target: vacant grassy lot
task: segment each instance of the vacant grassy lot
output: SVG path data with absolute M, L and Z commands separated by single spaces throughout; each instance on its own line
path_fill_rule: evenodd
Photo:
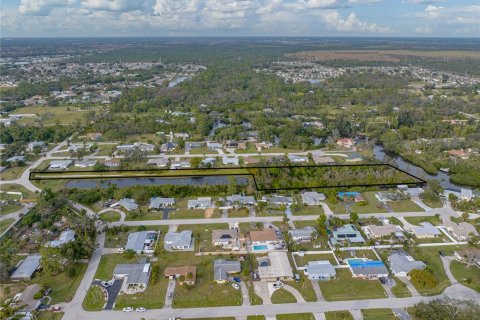
M 402 201 L 393 202 L 389 202 L 387 203 L 390 208 L 395 212 L 418 212 L 425 211 L 411 200 L 400 200 Z
M 440 225 L 442 222 L 439 217 L 435 216 L 420 216 L 418 217 L 405 217 L 405 220 L 410 223 L 416 225 L 418 225 L 423 222 L 429 222 L 433 225 Z
M 103 291 L 100 287 L 96 285 L 92 285 L 89 289 L 85 298 L 82 304 L 83 309 L 87 311 L 98 311 L 102 310 L 106 302 L 105 295 Z
M 0 233 L 2 233 L 16 220 L 13 218 L 7 218 L 9 219 L 4 219 L 0 220 Z
M 119 221 L 121 217 L 120 213 L 119 213 L 115 211 L 108 211 L 103 213 L 99 216 L 102 221 L 110 222 L 114 222 Z
M 365 198 L 366 202 L 362 203 L 356 203 L 352 201 L 341 201 L 335 203 L 327 200 L 328 205 L 334 213 L 339 214 L 343 214 L 347 213 L 347 208 L 350 208 L 350 210 L 359 213 L 357 214 L 374 213 L 386 213 L 387 211 L 380 203 L 375 197 L 375 192 L 371 191 L 362 192 L 362 196 Z
M 343 311 L 337 311 L 325 312 L 325 314 L 326 320 L 353 320 L 353 316 L 351 315 L 349 311 L 345 310 Z
M 386 298 L 386 293 L 378 280 L 364 280 L 353 278 L 349 270 L 347 269 L 336 269 L 337 275 L 336 279 L 327 281 L 319 281 L 319 283 L 322 293 L 327 301 L 339 301 L 357 299 L 355 300 L 367 299 Z
M 144 307 L 148 309 L 157 309 L 163 307 L 168 284 L 168 279 L 164 278 L 162 274 L 158 274 L 157 280 L 154 284 L 150 282 L 147 288 L 144 292 L 140 293 L 132 294 L 122 294 L 118 296 L 116 300 L 115 309 L 122 309 L 128 306 L 135 308 L 140 307 Z
M 280 289 L 275 290 L 271 297 L 271 299 L 272 303 L 276 304 L 289 303 L 296 303 L 297 301 L 295 297 L 289 292 L 282 288 Z
M 294 314 L 278 314 L 276 317 L 277 320 L 314 320 L 315 318 L 313 314 L 311 313 L 298 313 Z
M 313 261 L 328 260 L 333 265 L 337 265 L 337 263 L 335 259 L 333 254 L 304 254 L 304 256 L 302 257 L 298 255 L 294 255 L 294 258 L 296 263 L 298 267 L 301 267 L 307 265 L 309 261 Z
M 20 185 L 16 184 L 6 184 L 0 186 L 0 190 L 5 191 L 17 192 L 21 192 L 23 194 L 23 198 L 26 199 L 36 199 L 38 196 L 39 195 L 35 193 L 28 190 L 24 187 Z
M 342 259 L 359 258 L 365 258 L 373 260 L 378 260 L 378 258 L 373 251 L 374 250 L 356 250 L 354 251 L 340 251 L 337 255 L 338 260 Z
M 401 281 L 398 278 L 394 277 L 394 279 L 396 283 L 396 285 L 391 288 L 391 290 L 394 296 L 398 298 L 409 297 L 411 296 L 411 294 L 406 285 Z
M 13 180 L 18 178 L 22 173 L 25 169 L 27 167 L 11 167 L 6 169 L 1 172 L 2 180 Z
M 24 114 L 36 114 L 40 117 L 36 118 L 23 118 L 18 121 L 19 124 L 31 124 L 40 119 L 42 119 L 43 124 L 48 126 L 51 125 L 56 125 L 58 121 L 58 123 L 64 125 L 71 124 L 78 120 L 82 121 L 84 119 L 84 115 L 88 112 L 87 110 L 83 111 L 84 110 L 78 111 L 75 107 L 69 106 L 28 106 L 30 107 L 25 107 L 15 110 L 10 114 L 15 114 L 19 113 Z
M 364 320 L 394 320 L 398 319 L 393 312 L 392 309 L 384 308 L 380 309 L 365 309 L 361 310 L 364 317 Z
M 42 311 L 38 313 L 37 320 L 61 320 L 64 314 L 64 312 L 43 311 Z
M 249 215 L 249 209 L 247 208 L 240 208 L 236 209 L 233 209 L 228 213 L 228 217 L 232 218 L 237 217 L 248 217 Z
M 477 291 L 480 292 L 480 268 L 474 265 L 469 267 L 464 263 L 455 260 L 450 263 L 450 268 L 453 275 L 460 283 Z
M 17 202 L 12 202 L 8 204 L 1 207 L 0 208 L 0 215 L 4 215 L 12 213 L 21 209 L 23 206 Z
M 303 271 L 299 273 L 301 280 L 300 282 L 292 282 L 288 283 L 288 284 L 296 289 L 297 289 L 307 302 L 313 302 L 317 301 L 316 295 L 311 283 L 305 275 L 304 277 Z
M 49 276 L 41 272 L 34 277 L 33 282 L 41 285 L 45 284 L 52 289 L 50 296 L 52 299 L 51 304 L 70 301 L 73 297 L 83 277 L 87 267 L 87 264 L 83 263 L 75 263 L 76 274 L 74 278 L 70 278 L 64 273 L 54 276 Z

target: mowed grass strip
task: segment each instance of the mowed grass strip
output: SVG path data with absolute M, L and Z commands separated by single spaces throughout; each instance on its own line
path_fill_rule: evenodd
M 289 292 L 282 288 L 280 289 L 275 290 L 271 297 L 271 299 L 272 303 L 276 304 L 289 303 L 296 303 L 297 301 L 295 297 Z
M 276 317 L 277 320 L 315 320 L 315 318 L 313 314 L 311 313 L 297 313 L 293 314 L 278 314 Z
M 97 285 L 93 285 L 88 289 L 87 294 L 82 304 L 82 307 L 87 311 L 101 311 L 106 302 L 104 293 L 102 289 L 98 286 Z
M 469 266 L 462 262 L 454 260 L 450 264 L 450 268 L 453 275 L 457 281 L 466 286 L 480 292 L 480 268 L 474 265 Z
M 327 301 L 339 301 L 352 300 L 373 299 L 386 298 L 386 293 L 378 280 L 365 280 L 353 278 L 349 270 L 347 269 L 336 269 L 337 274 L 336 279 L 327 281 L 318 281 L 323 295 Z
M 325 314 L 326 320 L 353 320 L 353 317 L 349 311 L 345 310 L 341 311 L 335 311 L 325 312 Z

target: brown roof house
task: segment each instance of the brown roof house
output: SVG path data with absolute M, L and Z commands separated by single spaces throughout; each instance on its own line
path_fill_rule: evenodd
M 250 237 L 251 243 L 252 245 L 271 244 L 275 244 L 279 243 L 279 241 L 276 234 L 274 229 L 272 228 L 264 228 L 263 230 L 259 230 L 259 231 L 256 230 L 250 231 Z
M 196 266 L 182 266 L 180 267 L 167 267 L 164 272 L 165 277 L 172 279 L 176 279 L 181 284 L 185 283 L 186 284 L 191 286 L 195 284 L 196 278 Z

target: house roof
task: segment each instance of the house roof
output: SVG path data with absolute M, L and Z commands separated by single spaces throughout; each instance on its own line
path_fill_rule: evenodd
M 148 165 L 167 165 L 169 161 L 167 158 L 152 158 L 154 159 L 149 159 L 147 162 Z
M 306 227 L 302 229 L 296 229 L 290 230 L 288 231 L 292 238 L 296 238 L 303 237 L 301 238 L 307 237 L 311 237 L 312 232 L 316 230 L 312 227 L 306 226 L 308 227 Z
M 150 275 L 150 263 L 141 263 L 137 264 L 117 264 L 114 270 L 113 274 L 119 276 L 123 276 L 127 277 L 126 285 L 135 284 L 144 284 L 144 285 L 148 284 L 149 279 Z
M 58 247 L 64 244 L 74 240 L 75 236 L 75 231 L 70 229 L 64 231 L 60 234 L 59 239 L 50 241 L 49 244 L 52 247 Z
M 241 271 L 241 265 L 239 261 L 229 261 L 222 259 L 218 259 L 214 261 L 214 280 L 216 281 L 220 281 L 218 280 L 224 281 L 228 280 L 228 275 L 233 273 L 237 273 Z
M 417 269 L 422 269 L 426 268 L 426 264 L 421 261 L 417 261 L 412 258 L 414 257 L 393 253 L 395 254 L 391 254 L 388 258 L 391 268 L 394 273 L 398 273 L 403 272 L 408 273 L 412 270 Z
M 138 205 L 136 203 L 134 199 L 126 198 L 122 198 L 117 202 L 110 206 L 113 207 L 119 205 L 126 209 L 126 210 L 131 211 L 138 209 Z
M 155 231 L 142 231 L 138 232 L 135 232 L 128 235 L 127 243 L 126 244 L 125 249 L 129 249 L 138 252 L 142 251 L 145 247 L 145 243 L 148 243 L 155 240 L 158 235 L 159 234 Z
M 336 273 L 335 269 L 328 260 L 323 260 L 319 261 L 309 261 L 306 267 L 305 266 L 305 271 L 310 275 L 308 276 L 315 275 L 336 275 Z
M 172 247 L 190 247 L 192 240 L 192 231 L 190 230 L 183 230 L 183 231 L 176 233 L 178 232 L 171 232 L 167 233 L 165 237 L 165 241 L 166 243 L 170 243 Z
M 210 207 L 211 205 L 211 197 L 203 197 L 201 198 L 189 200 L 187 206 L 190 207 Z
M 440 235 L 441 233 L 438 229 L 434 227 L 431 223 L 427 222 L 422 222 L 419 227 L 414 227 L 412 230 L 415 234 L 420 235 Z
M 276 278 L 287 277 L 291 278 L 293 275 L 292 269 L 286 252 L 269 252 L 268 257 L 270 264 L 269 266 L 258 266 L 259 274 L 260 278 Z
M 246 196 L 240 195 L 236 194 L 238 195 L 227 196 L 226 199 L 227 201 L 234 202 L 238 202 L 244 204 L 255 203 L 255 197 L 253 196 Z
M 477 230 L 476 230 L 474 226 L 466 222 L 461 222 L 457 224 L 457 223 L 448 220 L 444 222 L 444 226 L 447 228 L 452 230 L 452 233 L 458 237 L 469 237 L 470 234 L 473 234 L 475 236 L 479 235 Z
M 11 276 L 11 278 L 30 278 L 40 265 L 41 255 L 30 255 L 25 258 L 20 265 L 14 272 Z
M 175 276 L 179 276 L 181 275 L 185 276 L 189 273 L 191 273 L 193 277 L 189 281 L 195 282 L 196 280 L 196 270 L 197 270 L 196 266 L 182 266 L 180 267 L 169 267 L 165 268 L 164 272 L 164 276 L 166 277 Z
M 238 230 L 236 229 L 215 229 L 217 230 L 212 230 L 212 240 L 213 242 L 238 240 Z
M 313 192 L 303 192 L 301 195 L 303 203 L 307 204 L 308 205 L 318 205 L 320 201 L 321 201 L 325 200 L 325 196 L 323 193 Z
M 54 160 L 50 162 L 50 167 L 67 167 L 71 165 L 73 161 L 71 160 Z
M 367 225 L 365 228 L 369 229 L 373 236 L 376 237 L 381 237 L 390 235 L 391 233 L 395 233 L 399 231 L 399 228 L 395 225 L 390 224 L 388 225 L 383 225 L 379 226 L 375 225 Z
M 149 208 L 160 208 L 161 205 L 165 206 L 174 205 L 175 203 L 175 199 L 173 198 L 166 198 L 156 197 L 152 197 L 150 200 Z
M 250 231 L 250 237 L 251 241 L 276 241 L 278 240 L 275 232 L 273 228 L 265 228 L 262 230 L 254 230 Z

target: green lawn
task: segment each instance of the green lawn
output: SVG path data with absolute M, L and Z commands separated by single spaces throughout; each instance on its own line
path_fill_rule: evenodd
M 229 218 L 242 217 L 248 217 L 249 215 L 249 209 L 247 208 L 237 208 L 239 209 L 234 209 L 229 212 L 228 215 Z
M 392 309 L 384 308 L 380 309 L 365 309 L 361 310 L 364 317 L 364 320 L 394 320 L 398 319 L 393 312 Z
M 124 247 L 127 241 L 128 235 L 129 233 L 137 231 L 138 227 L 134 226 L 128 227 L 126 232 L 122 232 L 114 233 L 113 229 L 109 229 L 106 233 L 106 237 L 104 246 L 107 248 L 117 248 Z M 168 226 L 147 226 L 147 230 L 160 230 L 160 237 L 163 237 L 168 229 Z
M 364 250 L 346 251 L 339 251 L 336 255 L 339 260 L 341 259 L 360 258 L 365 258 L 373 260 L 378 260 L 378 258 L 374 252 L 375 251 L 371 250 L 366 249 L 368 250 Z M 354 254 L 353 256 L 351 255 Z
M 103 308 L 106 302 L 105 295 L 103 291 L 100 287 L 96 285 L 92 285 L 88 290 L 87 294 L 82 304 L 83 309 L 87 311 L 101 311 Z
M 443 207 L 443 205 L 442 201 L 437 201 L 431 202 L 426 200 L 422 200 L 426 205 L 432 208 L 439 208 Z
M 53 290 L 50 294 L 52 299 L 51 304 L 70 301 L 73 297 L 83 277 L 87 267 L 87 264 L 83 263 L 75 263 L 76 274 L 74 278 L 70 278 L 64 273 L 54 276 L 49 276 L 41 272 L 34 277 L 33 282 L 40 284 L 45 284 Z
M 145 291 L 141 293 L 131 294 L 122 294 L 117 297 L 115 307 L 116 310 L 122 309 L 127 306 L 135 308 L 140 307 L 144 307 L 148 309 L 156 309 L 163 308 L 166 293 L 168 284 L 168 279 L 164 278 L 162 274 L 158 274 L 157 280 L 154 284 L 150 282 Z
M 249 294 L 251 305 L 259 305 L 263 304 L 263 300 L 256 294 L 254 290 L 253 283 L 247 279 L 251 278 L 249 277 L 242 276 L 242 280 L 244 281 L 247 286 Z
M 186 225 L 187 224 L 178 226 L 177 231 L 190 230 L 192 231 L 192 235 L 195 239 L 195 251 L 200 252 L 206 252 L 223 251 L 217 249 L 212 243 L 212 231 L 216 229 L 228 229 L 228 224 L 218 224 Z
M 102 221 L 109 222 L 114 222 L 119 221 L 121 217 L 120 213 L 119 213 L 115 211 L 108 211 L 103 213 L 99 216 Z
M 141 213 L 139 215 L 133 216 L 131 213 L 127 212 L 126 213 L 125 221 L 133 221 L 152 220 L 161 220 L 163 216 L 163 212 L 161 211 L 157 212 L 151 211 L 153 212 L 150 212 L 146 209 L 142 209 Z
M 400 200 L 402 201 L 394 202 L 389 202 L 387 203 L 390 208 L 395 212 L 414 212 L 425 211 L 411 200 Z
M 429 222 L 433 225 L 440 225 L 442 222 L 439 217 L 433 216 L 420 216 L 418 217 L 405 217 L 405 220 L 411 224 L 415 225 L 419 225 L 422 222 Z
M 455 260 L 450 263 L 450 268 L 453 275 L 460 283 L 477 291 L 480 292 L 480 268 L 474 265 L 469 267 L 465 263 Z
M 303 275 L 303 273 L 300 273 L 301 281 L 299 282 L 292 282 L 288 283 L 288 284 L 296 289 L 297 289 L 307 302 L 313 302 L 317 301 L 316 295 L 311 283 L 306 276 Z
M 64 312 L 43 311 L 42 311 L 38 313 L 37 320 L 61 320 L 64 314 Z
M 315 320 L 315 318 L 313 314 L 311 313 L 298 313 L 294 314 L 278 314 L 276 317 L 277 320 Z
M 356 299 L 358 300 L 367 299 L 386 298 L 386 293 L 378 280 L 365 280 L 353 278 L 349 270 L 347 269 L 336 269 L 337 274 L 336 279 L 327 281 L 319 281 L 319 283 L 322 293 L 327 301 L 339 301 Z
M 13 180 L 18 178 L 23 172 L 26 168 L 27 167 L 11 167 L 2 171 L 1 173 L 3 180 Z
M 35 193 L 30 191 L 21 185 L 15 184 L 6 184 L 0 186 L 0 190 L 4 191 L 21 192 L 22 192 L 24 200 L 25 199 L 35 199 L 39 196 Z
M 4 215 L 12 213 L 22 209 L 23 206 L 17 202 L 12 202 L 0 208 L 0 215 Z
M 394 296 L 398 298 L 409 297 L 411 296 L 411 294 L 406 285 L 401 281 L 398 278 L 394 277 L 394 279 L 396 283 L 396 285 L 391 288 L 391 290 Z
M 12 112 L 11 114 L 24 113 L 34 113 L 39 115 L 39 118 L 23 118 L 18 121 L 19 124 L 32 124 L 41 117 L 43 117 L 43 124 L 47 126 L 56 125 L 57 121 L 63 125 L 68 125 L 73 123 L 78 120 L 83 122 L 84 118 L 84 115 L 90 111 L 86 110 L 77 111 L 75 107 L 69 106 L 29 106 L 27 107 L 23 107 Z
M 353 316 L 351 315 L 349 311 L 345 310 L 343 311 L 337 311 L 325 312 L 325 314 L 326 320 L 353 320 Z
M 2 233 L 16 220 L 13 218 L 7 218 L 9 219 L 4 219 L 0 220 L 0 233 Z
M 369 191 L 365 192 L 362 192 L 362 196 L 366 199 L 366 203 L 357 203 L 353 202 L 349 204 L 340 201 L 336 203 L 331 203 L 333 202 L 327 200 L 328 205 L 334 213 L 339 214 L 343 214 L 347 213 L 346 207 L 349 206 L 351 210 L 359 214 L 372 213 L 386 213 L 387 211 L 380 203 L 376 198 L 374 191 Z
M 298 255 L 294 255 L 294 258 L 298 267 L 301 267 L 307 265 L 309 261 L 329 260 L 332 265 L 337 265 L 337 263 L 335 259 L 333 254 L 327 254 L 329 253 L 325 254 L 306 254 L 302 257 Z
M 271 297 L 271 299 L 272 303 L 276 304 L 289 303 L 296 303 L 297 301 L 295 297 L 289 292 L 282 288 L 280 289 L 275 290 Z

